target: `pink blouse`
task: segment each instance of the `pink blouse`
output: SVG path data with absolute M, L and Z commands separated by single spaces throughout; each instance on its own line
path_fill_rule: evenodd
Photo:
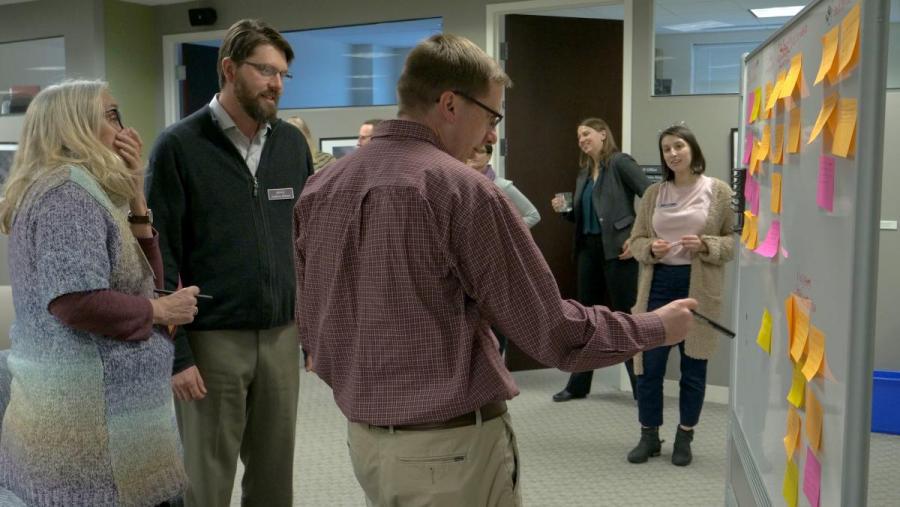
M 652 227 L 658 237 L 671 243 L 678 241 L 685 235 L 700 235 L 705 225 L 713 197 L 712 192 L 712 179 L 701 174 L 696 182 L 688 187 L 676 187 L 673 181 L 667 181 L 662 184 L 657 196 L 657 200 L 652 219 Z M 660 263 L 671 265 L 690 265 L 693 254 L 679 244 L 672 247 L 666 255 L 660 259 Z

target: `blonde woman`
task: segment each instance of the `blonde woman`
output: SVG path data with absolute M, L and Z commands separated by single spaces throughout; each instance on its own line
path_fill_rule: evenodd
M 306 140 L 313 160 L 314 172 L 317 172 L 336 159 L 332 154 L 319 151 L 316 146 L 310 130 L 306 122 L 300 116 L 294 116 L 286 119 L 286 122 L 298 128 Z
M 170 382 L 174 346 L 161 325 L 179 325 L 191 322 L 196 314 L 197 287 L 188 287 L 169 296 L 154 298 L 154 289 L 163 279 L 158 243 L 144 196 L 140 138 L 134 130 L 123 127 L 118 107 L 102 81 L 71 81 L 49 87 L 35 97 L 26 114 L 23 132 L 0 208 L 0 231 L 9 234 L 9 262 L 16 319 L 10 331 L 11 345 L 8 361 L 12 389 L 0 432 L 0 490 L 8 490 L 27 505 L 118 505 L 157 506 L 181 494 L 187 480 L 179 456 Z
M 648 188 L 641 203 L 630 240 L 631 251 L 641 265 L 634 313 L 652 311 L 674 300 L 689 297 L 698 300 L 698 311 L 713 318 L 719 317 L 724 280 L 724 265 L 734 257 L 734 241 L 732 230 L 734 215 L 730 207 L 732 192 L 727 183 L 704 175 L 705 159 L 694 134 L 684 126 L 677 125 L 664 130 L 659 137 L 659 150 L 664 179 Z M 694 426 L 698 423 L 705 395 L 707 362 L 716 349 L 718 337 L 713 329 L 704 323 L 698 323 L 693 332 L 679 345 L 681 373 L 679 399 L 680 423 L 676 432 L 671 462 L 678 466 L 686 466 L 692 462 L 691 444 L 694 434 Z M 663 382 L 671 345 L 642 352 L 635 360 L 641 437 L 639 443 L 628 455 L 630 463 L 643 463 L 660 453 L 659 427 L 663 421 Z

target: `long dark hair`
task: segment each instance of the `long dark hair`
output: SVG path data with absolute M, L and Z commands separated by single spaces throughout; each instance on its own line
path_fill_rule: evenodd
M 692 131 L 686 127 L 681 125 L 674 125 L 662 131 L 659 136 L 658 141 L 658 146 L 663 174 L 665 180 L 674 180 L 675 174 L 668 166 L 665 160 L 662 148 L 662 139 L 666 136 L 672 136 L 677 137 L 685 141 L 691 149 L 691 169 L 694 174 L 702 174 L 705 170 L 705 159 L 701 149 Z
M 614 136 L 607 123 L 603 119 L 591 117 L 584 120 L 579 124 L 579 127 L 588 127 L 599 132 L 606 132 L 606 138 L 600 153 L 599 160 L 600 163 L 606 163 L 619 149 L 615 141 Z M 580 150 L 579 164 L 582 169 L 590 169 L 592 165 L 593 161 L 589 155 Z

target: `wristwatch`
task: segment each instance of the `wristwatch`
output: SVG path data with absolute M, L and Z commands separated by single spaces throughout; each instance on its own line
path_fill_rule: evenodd
M 128 212 L 127 219 L 129 223 L 134 224 L 148 224 L 148 225 L 153 223 L 153 217 L 152 210 L 148 208 L 146 215 L 136 215 L 131 211 Z

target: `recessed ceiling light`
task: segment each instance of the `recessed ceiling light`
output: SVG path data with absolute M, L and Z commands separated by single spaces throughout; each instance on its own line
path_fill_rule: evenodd
M 663 28 L 680 32 L 694 32 L 719 28 L 734 26 L 730 24 L 717 21 L 702 21 L 700 22 L 688 23 L 675 25 L 663 26 Z
M 785 17 L 792 17 L 801 11 L 805 7 L 802 5 L 798 6 L 775 7 L 771 8 L 761 8 L 749 9 L 752 14 L 758 18 Z

